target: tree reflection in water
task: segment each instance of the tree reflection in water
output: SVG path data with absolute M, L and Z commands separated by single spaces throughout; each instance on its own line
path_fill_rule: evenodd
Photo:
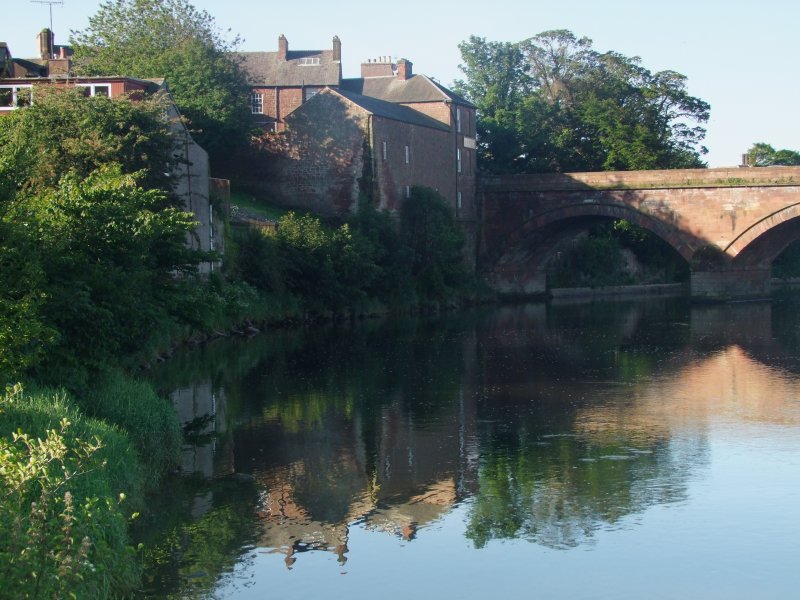
M 772 314 L 776 311 L 784 328 L 792 311 L 764 306 L 692 308 L 680 300 L 651 300 L 646 303 L 625 303 L 517 306 L 445 318 L 437 322 L 401 320 L 278 332 L 247 341 L 225 341 L 177 358 L 153 376 L 166 389 L 186 388 L 192 381 L 207 381 L 225 423 L 216 425 L 213 470 L 219 475 L 231 471 L 252 475 L 256 494 L 247 497 L 246 523 L 237 525 L 239 560 L 251 549 L 283 554 L 286 567 L 295 568 L 304 551 L 331 551 L 340 564 L 365 549 L 352 545 L 352 527 L 386 533 L 408 543 L 459 506 L 464 509 L 465 536 L 479 549 L 495 539 L 524 539 L 556 550 L 592 543 L 597 530 L 631 526 L 629 517 L 656 505 L 684 502 L 692 474 L 709 462 L 707 429 L 722 418 L 798 423 L 799 408 L 783 399 L 800 395 L 796 374 L 798 343 L 790 336 L 772 336 Z M 183 539 L 205 519 L 232 507 L 231 497 L 215 489 L 209 483 L 207 509 L 155 528 L 165 540 Z M 220 559 L 217 571 L 204 560 L 202 569 L 210 582 L 230 561 Z M 197 566 L 180 562 L 192 553 L 184 552 L 173 568 L 185 574 Z M 155 543 L 154 556 L 166 542 Z

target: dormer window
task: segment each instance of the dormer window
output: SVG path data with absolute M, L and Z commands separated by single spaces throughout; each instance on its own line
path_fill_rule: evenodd
M 320 64 L 320 57 L 304 57 L 299 59 L 298 64 L 301 66 L 311 66 Z

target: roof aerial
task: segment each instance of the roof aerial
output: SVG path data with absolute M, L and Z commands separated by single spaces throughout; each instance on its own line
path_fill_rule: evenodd
M 52 8 L 54 5 L 59 6 L 63 6 L 65 0 L 28 0 L 33 3 L 45 4 L 49 5 L 50 26 L 50 30 L 53 31 L 53 19 Z

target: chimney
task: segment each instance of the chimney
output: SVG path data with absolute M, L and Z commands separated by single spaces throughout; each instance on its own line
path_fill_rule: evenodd
M 380 77 L 389 77 L 394 76 L 394 66 L 391 61 L 391 57 L 380 57 L 361 64 L 361 78 Z
M 40 58 L 43 60 L 47 60 L 53 58 L 53 53 L 54 37 L 52 31 L 48 28 L 44 28 L 38 36 L 39 40 Z
M 288 41 L 284 34 L 280 34 L 278 41 L 278 55 L 279 59 L 283 60 L 287 60 L 288 54 Z
M 397 79 L 401 81 L 406 81 L 412 77 L 412 71 L 413 63 L 405 59 L 400 59 L 397 63 Z
M 341 62 L 341 42 L 339 37 L 335 35 L 333 38 L 333 48 L 332 46 L 333 61 L 337 62 Z

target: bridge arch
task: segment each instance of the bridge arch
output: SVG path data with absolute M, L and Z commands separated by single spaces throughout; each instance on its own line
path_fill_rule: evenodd
M 641 227 L 661 239 L 689 264 L 696 248 L 680 235 L 680 231 L 660 220 L 624 204 L 609 202 L 584 201 L 561 206 L 530 215 L 524 222 L 509 233 L 504 243 L 494 255 L 485 257 L 482 267 L 483 274 L 495 288 L 504 293 L 528 295 L 545 293 L 547 289 L 546 269 L 564 241 L 573 239 L 597 222 L 625 220 Z
M 679 230 L 652 216 L 637 210 L 626 204 L 607 202 L 586 201 L 581 203 L 575 203 L 550 209 L 530 217 L 515 231 L 511 233 L 508 241 L 510 245 L 515 245 L 536 232 L 561 223 L 576 220 L 600 219 L 627 220 L 649 231 L 663 240 L 689 263 L 695 251 L 696 247 L 681 236 Z
M 783 252 L 791 243 L 800 240 L 800 203 L 788 206 L 768 215 L 754 223 L 734 239 L 723 251 L 732 258 L 732 264 L 741 267 L 769 267 L 775 258 Z

